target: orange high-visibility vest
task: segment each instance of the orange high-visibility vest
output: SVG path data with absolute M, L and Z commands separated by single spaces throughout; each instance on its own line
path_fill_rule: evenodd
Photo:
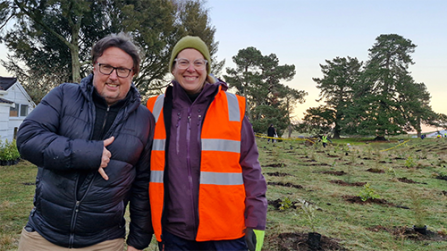
M 246 196 L 243 182 L 242 169 L 239 163 L 240 159 L 242 121 L 245 115 L 245 98 L 223 91 L 219 85 L 219 91 L 210 105 L 205 116 L 201 133 L 201 162 L 198 206 L 199 224 L 196 241 L 224 240 L 238 239 L 244 236 L 245 222 L 245 200 Z M 166 134 L 163 113 L 164 94 L 149 99 L 146 106 L 153 114 L 156 121 L 151 159 L 151 174 L 149 188 L 152 222 L 157 241 L 161 242 L 162 226 L 162 216 L 164 204 L 164 182 Z

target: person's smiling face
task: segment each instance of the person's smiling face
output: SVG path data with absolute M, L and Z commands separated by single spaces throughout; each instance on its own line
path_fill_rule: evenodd
M 173 68 L 172 73 L 175 79 L 183 88 L 188 94 L 195 94 L 201 92 L 207 76 L 207 71 L 206 62 L 203 68 L 197 69 L 194 65 L 195 60 L 204 60 L 203 55 L 199 51 L 194 49 L 189 48 L 183 50 L 177 55 L 177 59 L 186 59 L 190 62 L 189 66 L 185 69 L 180 69 L 178 63 L 175 63 L 174 70 Z
M 134 74 L 133 70 L 131 70 L 129 75 L 126 77 L 118 77 L 116 68 L 109 75 L 105 74 L 100 71 L 100 65 L 104 66 L 104 65 L 108 68 L 112 67 L 125 69 L 133 69 L 133 61 L 131 56 L 119 48 L 115 47 L 111 47 L 103 51 L 102 56 L 98 58 L 94 65 L 93 71 L 94 75 L 93 80 L 93 85 L 96 89 L 99 94 L 105 99 L 108 105 L 111 105 L 125 98 L 130 89 L 132 80 Z

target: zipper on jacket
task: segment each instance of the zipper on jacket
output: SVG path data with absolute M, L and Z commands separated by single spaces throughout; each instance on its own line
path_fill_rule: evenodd
M 104 130 L 107 120 L 110 108 L 110 106 L 108 105 L 105 116 L 104 117 L 103 123 L 102 127 L 101 132 Z
M 201 154 L 201 133 L 202 119 L 202 115 L 200 114 L 201 110 L 199 109 L 198 111 L 199 115 L 198 113 L 197 130 L 197 143 L 199 146 L 199 150 Z M 198 226 L 199 225 L 196 225 L 194 230 L 196 234 L 195 238 L 196 236 L 197 238 Z M 199 213 L 198 211 L 198 207 L 197 209 L 197 213 Z M 200 222 L 196 223 L 199 224 L 200 224 Z M 191 179 L 191 183 L 192 185 L 192 181 Z M 200 187 L 200 183 L 199 181 L 199 185 Z M 198 175 L 200 176 L 200 174 Z M 200 179 L 200 177 L 198 178 Z M 198 196 L 197 198 L 199 198 Z M 198 201 L 197 203 L 199 203 Z M 199 167 L 200 169 L 200 166 Z M 199 218 L 200 220 L 200 217 Z
M 71 223 L 70 230 L 69 247 L 69 248 L 73 248 L 74 238 L 74 234 L 75 224 L 77 216 L 79 210 L 80 202 L 81 201 L 77 200 L 74 208 Z
M 202 116 L 200 113 L 198 116 L 197 129 L 198 127 L 197 142 L 199 145 L 200 147 L 201 145 L 201 124 Z M 200 112 L 200 110 L 197 111 Z
M 188 177 L 188 181 L 190 189 L 192 192 L 193 190 L 192 173 L 191 166 L 190 157 L 191 131 L 191 107 L 188 108 L 187 127 L 187 133 L 186 137 L 187 147 L 187 159 Z M 195 216 L 196 208 L 194 207 L 194 203 L 192 203 L 192 209 L 194 221 L 192 222 L 196 222 Z M 194 202 L 193 197 L 193 193 L 191 192 L 191 202 Z M 198 226 L 194 226 L 194 231 L 197 232 L 197 230 Z
M 81 202 L 84 200 L 88 193 L 93 183 L 94 179 L 94 177 L 93 177 L 86 190 L 83 197 L 79 199 L 77 197 L 78 194 L 76 192 L 76 199 L 75 197 L 76 202 L 75 206 L 73 210 L 70 227 L 69 247 L 72 248 L 73 248 L 74 238 L 74 232 L 76 224 L 78 214 Z M 96 172 L 95 176 L 100 174 L 97 172 Z M 77 185 L 78 180 L 77 179 L 76 183 Z M 80 177 L 76 178 L 78 179 Z
M 181 114 L 182 113 L 178 112 L 178 119 L 176 127 L 177 128 L 176 139 L 176 152 L 178 156 L 179 153 L 179 148 L 180 132 L 180 128 Z

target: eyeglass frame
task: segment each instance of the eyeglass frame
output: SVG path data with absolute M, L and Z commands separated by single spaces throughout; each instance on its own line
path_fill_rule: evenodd
M 98 68 L 100 73 L 106 75 L 111 75 L 115 70 L 117 77 L 124 78 L 130 77 L 129 76 L 132 70 L 134 69 L 131 69 L 123 67 L 114 67 L 108 64 L 106 64 L 98 63 Z M 111 69 L 110 73 L 105 73 L 101 71 L 101 66 L 108 66 L 112 68 L 112 71 Z M 118 72 L 118 69 L 128 70 L 128 72 L 127 76 L 120 76 Z
M 176 66 L 180 69 L 185 70 L 183 69 L 188 69 L 191 64 L 191 61 L 185 58 L 177 58 L 173 60 L 176 62 Z M 205 59 L 199 59 L 201 58 L 194 60 L 192 63 L 195 69 L 197 70 L 201 70 L 206 69 L 206 67 L 208 63 L 209 62 Z M 178 66 L 177 61 L 179 60 L 184 60 L 188 61 L 188 66 L 186 68 L 182 68 Z M 196 68 L 196 65 L 195 67 L 194 62 L 199 61 L 197 60 L 201 60 L 205 63 L 204 64 L 203 68 Z

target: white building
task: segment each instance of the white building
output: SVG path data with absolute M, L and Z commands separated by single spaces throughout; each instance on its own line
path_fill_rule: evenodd
M 32 101 L 30 97 L 16 78 L 8 77 L 0 77 L 0 140 L 3 141 L 7 140 L 11 141 L 16 138 L 17 131 L 20 125 L 23 121 L 26 116 L 36 107 L 36 104 Z

